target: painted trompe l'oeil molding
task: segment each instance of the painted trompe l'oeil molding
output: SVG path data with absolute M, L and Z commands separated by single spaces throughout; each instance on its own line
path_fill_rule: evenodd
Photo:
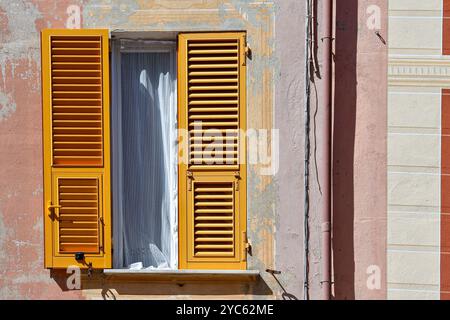
M 450 56 L 435 56 L 415 58 L 411 57 L 393 57 L 389 57 L 388 70 L 388 84 L 394 86 L 409 86 L 432 87 L 450 87 Z

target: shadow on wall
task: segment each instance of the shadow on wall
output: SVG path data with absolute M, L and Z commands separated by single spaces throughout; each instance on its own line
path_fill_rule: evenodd
M 335 65 L 335 78 L 333 152 L 333 201 L 332 205 L 333 215 L 333 257 L 334 279 L 334 299 L 355 299 L 354 272 L 355 274 L 353 230 L 354 222 L 354 156 L 357 86 L 356 72 L 357 56 L 358 8 L 358 0 L 340 1 L 336 9 L 336 27 L 334 61 Z
M 273 298 L 274 293 L 269 287 L 260 276 L 255 282 L 228 281 L 214 281 L 176 280 L 172 279 L 153 281 L 149 281 L 144 278 L 138 280 L 112 279 L 108 279 L 101 273 L 96 271 L 89 279 L 84 271 L 81 277 L 81 286 L 82 290 L 93 290 L 88 294 L 95 299 L 102 298 L 106 300 L 114 300 L 123 296 L 139 298 L 147 298 L 151 299 L 153 295 L 158 298 L 164 298 L 164 296 L 185 297 L 189 298 L 197 296 L 201 298 L 208 298 L 211 296 L 217 296 L 217 298 L 227 298 L 224 296 L 233 296 L 233 298 L 246 298 L 249 296 L 258 296 L 258 298 Z M 55 269 L 51 271 L 51 277 L 58 285 L 62 291 L 68 291 L 66 280 L 68 276 L 65 270 L 57 270 Z

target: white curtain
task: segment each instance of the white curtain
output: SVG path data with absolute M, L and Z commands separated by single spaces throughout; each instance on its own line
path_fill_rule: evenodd
M 177 153 L 176 138 L 176 80 L 174 64 L 174 49 L 172 45 L 157 45 L 143 41 L 130 41 L 122 40 L 115 43 L 113 53 L 113 90 L 121 90 L 113 95 L 113 155 L 113 211 L 114 267 L 137 269 L 146 268 L 177 269 L 177 168 L 176 157 Z

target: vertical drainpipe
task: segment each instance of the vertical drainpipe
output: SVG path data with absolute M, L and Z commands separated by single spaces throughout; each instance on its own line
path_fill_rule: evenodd
M 323 32 L 322 41 L 322 68 L 323 84 L 322 101 L 321 105 L 322 113 L 321 121 L 318 125 L 318 140 L 321 144 L 323 149 L 318 163 L 319 171 L 323 173 L 322 188 L 321 225 L 322 233 L 322 278 L 321 282 L 322 288 L 322 298 L 329 301 L 331 294 L 331 171 L 331 121 L 332 107 L 331 103 L 332 73 L 331 67 L 332 47 L 332 0 L 323 0 L 322 13 Z

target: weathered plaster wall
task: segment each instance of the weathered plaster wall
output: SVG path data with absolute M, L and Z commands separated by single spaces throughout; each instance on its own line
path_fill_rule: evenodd
M 277 5 L 276 28 L 276 49 L 279 65 L 276 75 L 275 106 L 275 128 L 279 129 L 279 170 L 276 178 L 278 189 L 276 236 L 276 252 L 275 263 L 276 269 L 282 271 L 280 280 L 287 293 L 295 296 L 299 299 L 303 299 L 303 267 L 304 263 L 303 252 L 303 211 L 304 195 L 303 191 L 304 153 L 304 128 L 305 68 L 305 18 L 306 12 L 305 1 L 278 1 L 284 5 Z
M 35 298 L 219 298 L 303 298 L 303 181 L 304 147 L 303 108 L 304 102 L 305 2 L 296 0 L 257 1 L 245 0 L 131 0 L 125 1 L 103 0 L 45 0 L 0 0 L 0 271 L 0 298 L 30 299 Z M 50 272 L 43 269 L 41 104 L 40 81 L 39 32 L 42 28 L 64 28 L 67 17 L 67 7 L 72 4 L 79 5 L 82 13 L 82 27 L 132 31 L 247 30 L 253 58 L 248 61 L 248 127 L 255 129 L 279 129 L 279 169 L 275 176 L 262 174 L 267 164 L 249 165 L 248 198 L 249 237 L 253 245 L 253 254 L 249 260 L 249 267 L 262 270 L 262 280 L 256 283 L 139 283 L 108 280 L 98 274 L 83 282 L 84 291 L 66 291 L 64 272 Z M 335 131 L 335 191 L 339 200 L 335 203 L 334 250 L 335 298 L 385 298 L 385 171 L 385 78 L 386 50 L 373 33 L 365 29 L 367 1 L 339 1 L 340 8 L 337 12 L 336 57 L 337 80 L 335 98 L 338 103 L 335 112 L 344 112 L 335 118 L 335 128 L 344 128 L 344 132 Z M 311 193 L 310 291 L 312 298 L 320 298 L 320 220 L 316 212 L 322 201 L 313 166 Z M 372 292 L 365 287 L 367 266 L 379 265 L 382 271 L 382 287 Z M 263 271 L 267 268 L 281 270 L 278 281 Z M 381 16 L 386 17 L 386 1 L 374 0 L 381 8 Z M 351 101 L 338 99 L 351 93 Z M 320 144 L 320 139 L 311 134 L 311 140 Z M 385 35 L 386 22 L 384 18 L 381 33 Z M 320 79 L 315 80 L 320 91 Z M 320 28 L 317 42 L 320 47 Z
M 0 83 L 0 220 L 0 298 L 75 298 L 80 296 L 80 292 L 62 292 L 47 270 L 43 270 L 42 169 L 40 68 L 39 43 L 39 29 L 47 27 L 65 27 L 65 11 L 70 1 L 13 1 L 1 0 L 0 6 Z
M 233 297 L 280 297 L 282 285 L 287 292 L 298 296 L 302 281 L 301 224 L 301 167 L 303 155 L 300 147 L 303 140 L 298 108 L 302 106 L 303 70 L 301 65 L 303 50 L 304 5 L 298 1 L 244 1 L 240 0 L 130 1 L 13 1 L 0 0 L 0 7 L 0 73 L 0 169 L 1 184 L 0 195 L 0 298 L 101 298 L 109 291 L 116 297 L 203 297 L 207 295 Z M 149 286 L 114 282 L 97 275 L 83 283 L 84 291 L 66 291 L 64 272 L 48 272 L 43 266 L 41 111 L 39 33 L 42 28 L 64 28 L 68 17 L 67 10 L 69 5 L 80 5 L 82 15 L 81 28 L 107 28 L 111 30 L 146 31 L 233 30 L 247 30 L 252 57 L 248 64 L 248 128 L 271 130 L 274 126 L 276 105 L 280 107 L 283 120 L 290 120 L 283 128 L 283 145 L 281 149 L 281 174 L 277 176 L 260 174 L 268 165 L 249 165 L 248 199 L 249 236 L 253 246 L 253 254 L 249 260 L 249 267 L 262 270 L 263 280 L 255 284 L 242 283 L 223 285 L 199 283 L 187 284 L 183 287 L 170 283 Z M 267 267 L 282 270 L 279 279 L 281 286 L 269 275 L 264 272 Z M 273 95 L 277 87 L 283 88 L 278 95 Z M 279 24 L 279 37 L 275 32 L 277 20 Z

